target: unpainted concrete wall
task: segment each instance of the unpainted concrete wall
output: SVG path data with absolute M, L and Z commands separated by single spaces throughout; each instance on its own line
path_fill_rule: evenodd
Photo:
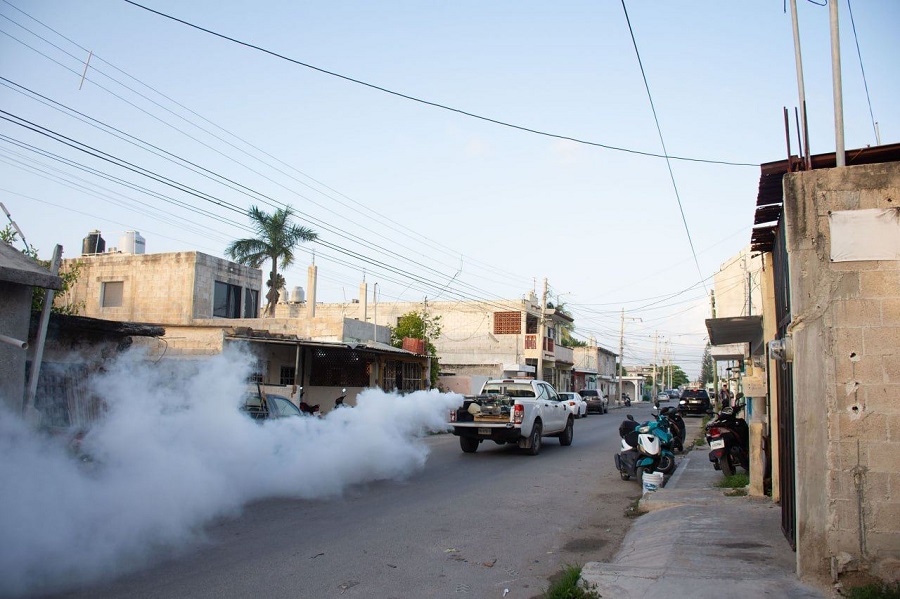
M 0 280 L 0 333 L 18 340 L 27 341 L 31 311 L 32 295 L 32 287 Z M 25 350 L 0 342 L 0 400 L 6 407 L 18 414 L 21 413 L 23 403 L 26 377 L 26 354 Z
M 798 541 L 797 556 L 800 578 L 821 583 L 831 582 L 832 566 L 848 570 L 861 569 L 886 579 L 900 579 L 900 261 L 830 262 L 829 211 L 881 208 L 900 209 L 900 163 L 848 167 L 791 174 L 785 176 L 785 219 L 791 275 L 792 331 L 795 352 L 794 375 Z

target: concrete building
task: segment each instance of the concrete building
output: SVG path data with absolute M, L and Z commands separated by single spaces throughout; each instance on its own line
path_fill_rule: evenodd
M 707 322 L 712 343 L 747 342 L 742 383 L 755 415 L 766 414 L 768 427 L 773 499 L 781 503 L 782 530 L 797 554 L 797 572 L 803 580 L 825 586 L 838 581 L 853 583 L 872 576 L 885 580 L 900 580 L 900 423 L 900 227 L 897 202 L 900 197 L 900 144 L 846 151 L 848 166 L 835 168 L 835 154 L 810 157 L 811 169 L 803 170 L 800 158 L 763 165 L 751 250 L 761 255 L 762 319 L 752 323 L 746 316 Z
M 599 389 L 602 395 L 607 395 L 612 403 L 618 398 L 618 379 L 616 374 L 617 354 L 598 345 L 592 338 L 587 346 L 573 348 L 575 364 L 573 370 L 574 390 L 589 389 Z
M 70 291 L 70 300 L 84 301 L 83 315 L 101 319 L 171 325 L 189 325 L 200 319 L 233 319 L 258 317 L 262 274 L 260 270 L 197 252 L 146 254 L 109 253 L 85 255 L 64 262 L 81 262 L 82 274 Z M 68 298 L 59 298 L 61 303 Z
M 559 345 L 559 331 L 562 324 L 573 322 L 570 316 L 549 307 L 544 314 L 544 333 L 542 342 L 538 339 L 541 317 L 541 305 L 534 292 L 518 300 L 368 303 L 367 283 L 362 283 L 358 300 L 339 304 L 318 304 L 315 308 L 316 317 L 332 321 L 350 318 L 360 322 L 396 326 L 400 316 L 413 312 L 439 319 L 442 335 L 428 339 L 435 347 L 440 360 L 441 386 L 467 395 L 477 393 L 486 378 L 511 377 L 542 377 L 560 390 L 573 390 L 574 349 Z M 276 318 L 300 319 L 308 310 L 304 303 L 277 305 Z M 603 361 L 605 369 L 609 361 Z
M 278 318 L 259 318 L 262 271 L 198 252 L 150 254 L 113 253 L 85 254 L 76 259 L 82 272 L 65 301 L 83 303 L 85 316 L 114 321 L 140 322 L 164 327 L 167 334 L 142 341 L 152 358 L 183 359 L 220 354 L 230 343 L 245 346 L 257 360 L 253 380 L 265 390 L 299 399 L 299 388 L 303 387 L 305 401 L 325 405 L 347 389 L 347 404 L 353 405 L 356 394 L 364 388 L 377 386 L 387 390 L 411 391 L 427 387 L 428 357 L 389 346 L 390 332 L 386 326 L 375 326 L 338 314 L 315 314 L 315 266 L 310 267 L 311 298 L 303 304 L 284 304 Z

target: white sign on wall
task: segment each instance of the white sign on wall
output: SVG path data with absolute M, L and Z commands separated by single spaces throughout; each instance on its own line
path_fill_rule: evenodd
M 829 212 L 831 240 L 831 260 L 835 262 L 881 260 L 900 260 L 900 207 L 885 209 L 870 209 Z

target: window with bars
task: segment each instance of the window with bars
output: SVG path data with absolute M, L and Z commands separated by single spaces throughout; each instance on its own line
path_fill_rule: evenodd
M 323 348 L 314 350 L 311 354 L 312 361 L 310 379 L 310 386 L 367 387 L 369 383 L 369 364 L 372 360 L 371 356 L 354 350 L 334 349 Z
M 511 311 L 507 312 L 494 312 L 494 326 L 493 330 L 494 334 L 521 334 L 521 313 L 518 311 Z
M 295 384 L 295 366 L 286 366 L 284 365 L 280 367 L 280 384 L 286 386 Z
M 268 362 L 260 360 L 257 360 L 251 371 L 250 375 L 248 377 L 248 382 L 253 383 L 258 383 L 262 384 L 265 383 L 265 378 L 268 368 Z

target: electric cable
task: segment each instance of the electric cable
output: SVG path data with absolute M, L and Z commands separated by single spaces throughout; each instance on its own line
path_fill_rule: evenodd
M 219 38 L 269 55 L 282 60 L 334 77 L 408 100 L 495 124 L 538 135 L 606 149 L 657 158 L 733 166 L 759 167 L 759 164 L 712 160 L 659 154 L 620 147 L 547 132 L 514 124 L 423 99 L 321 68 L 244 41 L 237 39 L 148 7 L 131 0 L 122 1 L 149 12 Z

